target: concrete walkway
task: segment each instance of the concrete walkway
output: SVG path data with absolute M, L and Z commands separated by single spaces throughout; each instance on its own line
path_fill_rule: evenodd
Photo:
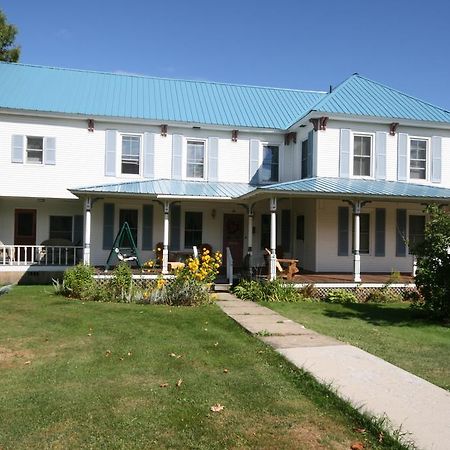
M 248 331 L 272 347 L 296 366 L 309 372 L 319 381 L 326 384 L 331 384 L 341 398 L 349 401 L 355 406 L 377 417 L 387 417 L 394 429 L 401 430 L 405 440 L 413 443 L 419 448 L 425 450 L 450 450 L 450 393 L 416 376 L 358 348 L 319 334 L 267 308 L 251 302 L 240 300 L 228 293 L 218 294 L 218 304 L 223 311 Z

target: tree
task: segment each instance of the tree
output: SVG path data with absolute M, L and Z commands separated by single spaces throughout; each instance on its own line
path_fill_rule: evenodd
M 5 15 L 0 9 L 0 61 L 12 62 L 16 62 L 19 60 L 20 52 L 20 46 L 15 46 L 15 41 L 16 35 L 18 31 L 16 26 L 8 23 Z
M 417 272 L 415 281 L 420 293 L 423 297 L 423 302 L 422 306 L 443 319 L 450 319 L 450 215 L 437 205 L 429 205 L 426 209 L 429 218 L 425 228 L 425 232 L 424 241 L 415 247 L 414 252 L 417 257 Z

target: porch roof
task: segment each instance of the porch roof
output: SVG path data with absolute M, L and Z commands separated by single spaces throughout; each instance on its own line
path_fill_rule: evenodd
M 238 198 L 254 190 L 256 187 L 243 183 L 195 181 L 160 179 L 152 180 L 124 182 L 83 187 L 69 190 L 75 194 L 108 194 L 124 196 L 134 196 L 164 198 L 181 198 L 220 199 L 224 200 L 229 199 Z
M 327 197 L 334 196 L 364 197 L 394 199 L 437 200 L 450 200 L 450 189 L 434 186 L 414 183 L 365 179 L 332 178 L 328 177 L 311 178 L 274 184 L 263 188 L 264 192 L 277 193 L 294 194 L 294 193 Z

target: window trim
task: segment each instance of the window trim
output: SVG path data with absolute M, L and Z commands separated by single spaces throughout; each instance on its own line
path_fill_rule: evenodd
M 185 180 L 197 181 L 201 180 L 203 181 L 207 181 L 208 167 L 208 157 L 207 139 L 203 138 L 185 137 L 184 140 L 183 163 L 183 172 Z M 199 142 L 203 143 L 204 152 L 203 171 L 203 177 L 188 177 L 187 172 L 188 174 L 187 166 L 188 168 L 188 145 L 191 141 L 195 142 Z
M 374 133 L 358 132 L 353 132 L 351 142 L 351 156 L 350 169 L 351 177 L 353 178 L 366 179 L 371 178 L 369 179 L 374 179 L 374 147 L 375 135 Z M 354 149 L 354 145 L 355 137 L 369 137 L 371 142 L 370 149 L 370 175 L 354 175 L 354 160 L 355 156 Z
M 409 137 L 408 135 L 407 154 L 408 180 L 414 182 L 426 182 L 430 180 L 431 161 L 430 157 L 431 155 L 430 150 L 431 146 L 430 143 L 431 139 L 428 137 L 418 136 L 414 136 L 410 135 Z M 422 141 L 426 142 L 425 177 L 426 178 L 411 178 L 411 141 L 413 140 Z
M 24 149 L 25 151 L 24 160 L 25 164 L 30 165 L 36 166 L 37 165 L 44 165 L 44 161 L 45 141 L 45 136 L 27 135 L 25 135 L 25 145 Z M 29 138 L 42 139 L 41 161 L 42 162 L 30 162 L 28 159 L 28 150 L 33 151 L 40 151 L 36 149 L 28 149 L 28 140 Z
M 50 234 L 51 232 L 51 217 L 70 217 L 71 219 L 71 238 L 69 239 L 73 244 L 74 236 L 74 225 L 75 221 L 74 219 L 74 215 L 58 214 L 49 214 L 48 231 L 48 239 L 64 239 L 62 238 L 52 238 Z
M 269 141 L 260 143 L 259 166 L 262 170 L 264 151 L 264 147 L 268 147 L 272 146 L 274 147 L 278 147 L 278 179 L 276 180 L 265 181 L 260 178 L 258 183 L 262 185 L 267 185 L 281 182 L 282 174 L 282 165 L 283 167 L 282 160 L 282 142 L 273 142 Z
M 142 176 L 143 164 L 143 133 L 130 133 L 122 132 L 118 135 L 120 135 L 120 147 L 118 153 L 117 151 L 118 157 L 119 171 L 120 177 L 127 177 L 134 178 Z M 122 172 L 122 166 L 123 144 L 123 137 L 138 137 L 140 142 L 139 143 L 139 171 L 137 174 L 125 173 Z

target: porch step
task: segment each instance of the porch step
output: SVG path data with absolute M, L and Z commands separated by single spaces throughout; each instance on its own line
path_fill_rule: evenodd
M 231 287 L 232 286 L 228 283 L 218 283 L 214 284 L 214 291 L 217 292 L 229 292 Z

